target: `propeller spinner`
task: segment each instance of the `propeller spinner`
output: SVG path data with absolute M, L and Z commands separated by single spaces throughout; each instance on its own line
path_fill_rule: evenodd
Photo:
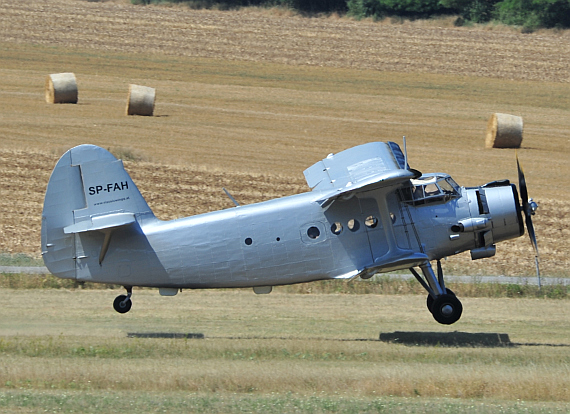
M 524 173 L 517 156 L 517 163 L 519 183 L 520 194 L 522 201 L 522 209 L 524 213 L 526 226 L 530 239 L 535 251 L 535 262 L 539 290 L 541 287 L 540 273 L 539 266 L 539 255 L 536 235 L 532 221 L 532 217 L 535 213 L 538 207 L 537 203 L 528 198 L 527 186 Z

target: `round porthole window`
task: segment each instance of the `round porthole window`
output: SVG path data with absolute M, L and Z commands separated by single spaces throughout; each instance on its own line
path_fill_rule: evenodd
M 317 227 L 313 226 L 307 230 L 307 236 L 312 239 L 317 239 L 320 235 L 320 231 Z
M 372 216 L 368 216 L 365 221 L 365 225 L 370 228 L 374 228 L 377 227 L 378 223 L 378 219 L 374 216 L 370 215 Z
M 250 245 L 251 245 L 253 241 L 252 240 L 252 239 L 248 237 L 248 238 L 245 239 L 245 244 L 249 246 Z
M 343 228 L 342 224 L 340 222 L 336 222 L 332 224 L 331 228 L 331 232 L 336 235 L 338 235 L 342 232 Z
M 360 223 L 355 219 L 350 219 L 347 224 L 348 229 L 354 232 L 358 231 L 360 227 Z

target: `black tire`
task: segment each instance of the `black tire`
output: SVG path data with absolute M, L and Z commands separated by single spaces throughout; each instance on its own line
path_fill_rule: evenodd
M 427 300 L 426 302 L 428 310 L 432 313 L 432 307 L 434 302 L 434 298 L 430 295 L 427 296 Z M 456 296 L 454 292 L 451 290 L 447 288 L 446 289 L 447 294 L 451 295 Z
M 433 316 L 436 321 L 442 324 L 450 325 L 454 323 L 460 319 L 463 310 L 462 305 L 455 295 L 448 294 L 444 294 L 437 297 L 434 301 L 431 310 Z
M 113 303 L 113 306 L 115 310 L 119 313 L 124 313 L 128 312 L 131 308 L 132 304 L 131 300 L 125 295 L 120 295 L 115 298 L 115 299 Z

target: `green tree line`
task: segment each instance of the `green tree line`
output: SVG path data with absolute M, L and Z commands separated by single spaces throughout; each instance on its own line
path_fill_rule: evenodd
M 303 13 L 330 13 L 335 12 L 348 15 L 358 19 L 370 17 L 380 19 L 385 17 L 420 18 L 427 18 L 444 15 L 459 15 L 458 23 L 468 22 L 481 23 L 495 21 L 510 25 L 517 25 L 530 30 L 541 28 L 570 28 L 570 0 L 406 0 L 130 0 L 135 4 L 166 3 L 185 3 L 194 8 L 208 8 L 213 7 L 228 9 L 250 6 L 262 6 L 267 7 L 278 6 L 287 7 Z

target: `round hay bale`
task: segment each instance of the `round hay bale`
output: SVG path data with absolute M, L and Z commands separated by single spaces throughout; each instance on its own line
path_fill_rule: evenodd
M 155 89 L 148 87 L 131 84 L 129 86 L 129 92 L 127 100 L 126 115 L 134 115 L 151 116 L 153 115 L 155 98 Z
M 495 113 L 490 118 L 487 125 L 486 148 L 519 148 L 521 145 L 523 137 L 523 122 L 522 117 L 507 114 Z
M 71 103 L 76 104 L 78 101 L 78 89 L 75 75 L 72 73 L 61 73 L 57 74 L 52 74 L 47 77 L 46 82 L 45 95 L 47 103 Z

